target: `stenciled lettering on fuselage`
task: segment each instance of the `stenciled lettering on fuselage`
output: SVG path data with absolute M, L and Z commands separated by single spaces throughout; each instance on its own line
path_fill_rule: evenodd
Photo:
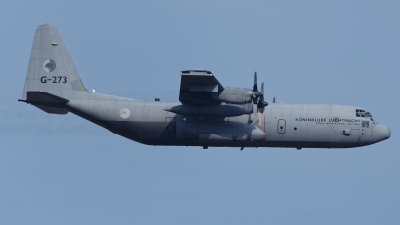
M 304 122 L 314 122 L 317 124 L 326 124 L 343 125 L 360 125 L 361 121 L 362 120 L 356 119 L 350 119 L 332 118 L 295 118 L 295 121 Z

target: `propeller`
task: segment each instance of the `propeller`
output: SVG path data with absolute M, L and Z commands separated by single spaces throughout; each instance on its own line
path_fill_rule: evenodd
M 263 122 L 264 117 L 263 116 L 264 109 L 268 104 L 268 103 L 264 101 L 264 83 L 262 83 L 261 86 L 261 92 L 263 94 L 259 96 L 259 99 L 257 105 L 258 112 L 259 118 L 259 125 L 261 126 Z
M 253 109 L 253 114 L 256 119 L 257 114 L 256 116 L 258 109 L 258 100 L 259 96 L 263 95 L 262 94 L 261 92 L 258 92 L 257 81 L 257 72 L 254 72 L 254 83 L 252 93 Z
M 257 116 L 257 112 L 261 113 L 261 115 L 264 111 L 264 107 L 268 105 L 268 103 L 264 101 L 264 83 L 261 84 L 261 92 L 258 91 L 257 82 L 257 72 L 255 72 L 254 75 L 254 83 L 252 93 L 253 111 L 253 115 L 255 119 Z
M 268 103 L 264 101 L 264 83 L 262 83 L 261 86 L 261 96 L 260 94 L 259 99 L 257 104 L 258 112 L 263 113 L 264 111 L 264 107 L 268 106 Z

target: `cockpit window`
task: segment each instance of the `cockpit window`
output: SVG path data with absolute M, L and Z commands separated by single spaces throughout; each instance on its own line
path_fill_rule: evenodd
M 356 117 L 362 117 L 371 118 L 372 116 L 373 115 L 369 112 L 364 111 L 366 110 L 360 109 L 356 109 Z
M 365 117 L 372 117 L 372 114 L 370 112 L 366 112 L 365 115 Z

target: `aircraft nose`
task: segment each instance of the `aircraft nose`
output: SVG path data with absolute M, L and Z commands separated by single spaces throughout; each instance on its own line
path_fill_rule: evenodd
M 254 141 L 261 141 L 265 139 L 265 133 L 261 130 L 258 128 L 254 129 L 253 128 L 251 135 L 251 140 Z
M 386 126 L 379 124 L 378 124 L 374 126 L 373 131 L 373 140 L 374 142 L 378 142 L 389 138 L 391 136 L 391 132 L 389 128 Z

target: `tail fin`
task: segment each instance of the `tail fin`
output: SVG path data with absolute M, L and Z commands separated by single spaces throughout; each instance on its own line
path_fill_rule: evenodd
M 21 101 L 29 102 L 30 98 L 29 96 L 34 93 L 43 92 L 66 99 L 71 99 L 75 95 L 76 91 L 87 92 L 77 72 L 68 52 L 56 27 L 51 24 L 44 24 L 37 27 L 34 37 L 25 84 Z

